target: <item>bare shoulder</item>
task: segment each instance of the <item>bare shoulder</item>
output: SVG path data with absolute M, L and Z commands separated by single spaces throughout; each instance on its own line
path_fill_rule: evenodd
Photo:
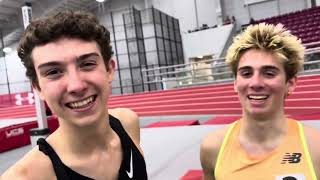
M 309 149 L 311 156 L 312 159 L 314 163 L 313 163 L 318 175 L 318 178 L 320 175 L 320 148 L 319 144 L 320 136 L 320 131 L 319 129 L 311 128 L 313 127 L 304 126 L 304 128 L 306 139 Z
M 110 114 L 120 120 L 122 125 L 123 125 L 126 131 L 130 133 L 132 131 L 139 130 L 139 120 L 138 116 L 135 112 L 130 109 L 126 108 L 117 108 L 113 109 L 110 109 L 109 112 Z
M 109 113 L 113 116 L 120 120 L 121 123 L 126 131 L 137 146 L 138 147 L 139 147 L 140 141 L 140 131 L 139 118 L 137 114 L 138 113 L 136 113 L 130 109 L 126 108 L 117 108 L 113 109 L 109 109 Z
M 229 126 L 222 128 L 212 132 L 205 137 L 202 141 L 200 148 L 200 159 L 204 174 L 204 179 L 214 179 L 214 177 L 213 177 L 216 160 L 217 157 L 225 135 L 227 131 Z
M 22 158 L 12 166 L 4 172 L 5 173 L 1 176 L 1 180 L 13 180 L 11 179 L 20 180 L 39 180 L 43 179 L 52 180 L 56 179 L 52 165 L 50 159 L 44 154 L 38 150 L 38 146 L 37 146 L 30 151 Z

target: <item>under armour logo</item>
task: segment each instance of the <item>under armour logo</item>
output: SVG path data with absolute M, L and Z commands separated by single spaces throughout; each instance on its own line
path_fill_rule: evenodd
M 25 97 L 22 97 L 21 94 L 16 94 L 15 97 L 16 101 L 15 104 L 18 105 L 23 105 L 23 102 L 26 101 L 29 103 L 27 104 L 34 104 L 35 100 L 34 99 L 34 94 L 32 93 L 27 93 L 29 94 Z
M 286 153 L 283 158 L 281 164 L 292 163 L 299 163 L 301 159 L 302 154 L 300 153 Z
M 130 179 L 133 177 L 133 162 L 132 155 L 132 151 L 131 149 L 130 158 L 130 170 L 125 172 L 127 173 L 127 174 Z

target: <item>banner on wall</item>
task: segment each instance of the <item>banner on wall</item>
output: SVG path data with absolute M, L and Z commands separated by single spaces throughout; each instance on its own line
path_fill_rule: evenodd
M 24 27 L 25 28 L 29 25 L 32 19 L 32 9 L 30 4 L 26 4 L 26 5 L 22 7 L 22 12 Z

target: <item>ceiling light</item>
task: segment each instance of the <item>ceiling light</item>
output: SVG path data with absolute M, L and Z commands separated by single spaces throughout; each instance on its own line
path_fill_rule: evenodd
M 96 1 L 101 3 L 105 1 L 106 0 L 96 0 Z
M 13 49 L 9 47 L 5 47 L 4 49 L 3 47 L 3 52 L 6 53 L 6 54 L 11 52 L 12 50 Z

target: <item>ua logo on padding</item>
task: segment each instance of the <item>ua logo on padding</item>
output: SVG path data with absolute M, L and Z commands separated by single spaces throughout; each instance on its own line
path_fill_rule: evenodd
M 23 102 L 27 101 L 29 105 L 30 104 L 34 104 L 35 100 L 34 102 L 34 94 L 32 93 L 27 93 L 29 94 L 25 97 L 22 97 L 21 94 L 17 94 L 15 95 L 16 103 L 15 101 L 16 105 L 23 105 Z

